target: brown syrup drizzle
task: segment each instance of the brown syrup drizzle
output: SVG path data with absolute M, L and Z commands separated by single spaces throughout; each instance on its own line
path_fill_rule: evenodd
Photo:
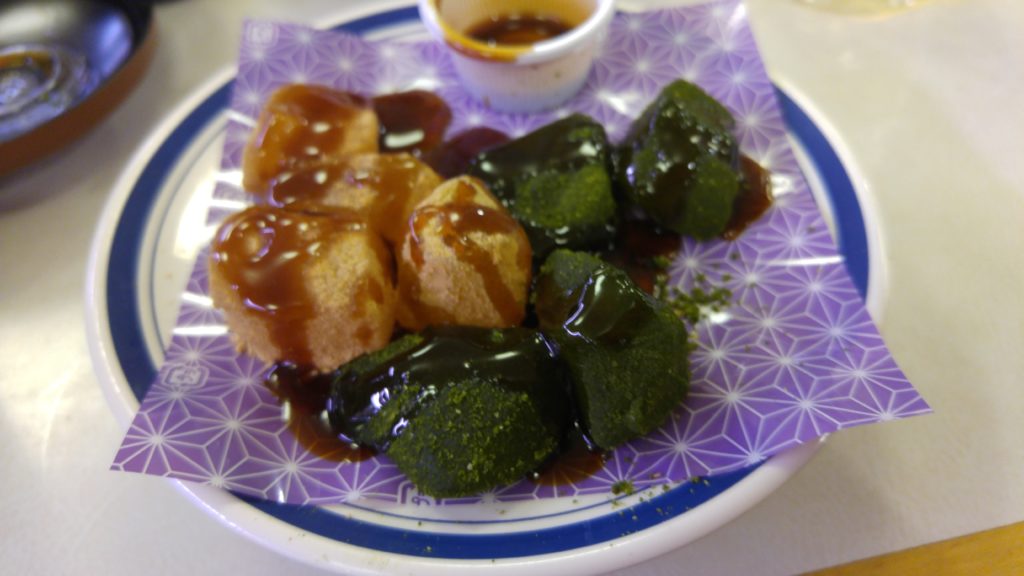
M 307 290 L 304 272 L 311 263 L 322 256 L 325 244 L 336 234 L 364 229 L 365 224 L 358 216 L 341 212 L 321 215 L 292 212 L 268 206 L 255 206 L 230 216 L 220 228 L 212 246 L 211 266 L 216 267 L 251 313 L 268 319 L 269 337 L 282 356 L 298 364 L 313 364 L 305 325 L 316 313 L 314 302 Z

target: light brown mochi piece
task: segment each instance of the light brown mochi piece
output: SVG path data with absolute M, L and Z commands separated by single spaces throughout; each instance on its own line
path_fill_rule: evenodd
M 397 315 L 399 324 L 407 329 L 418 330 L 430 325 L 465 325 L 487 327 L 506 327 L 519 325 L 524 317 L 531 272 L 531 248 L 522 228 L 478 179 L 465 176 L 446 181 L 420 202 L 412 214 L 398 256 L 398 280 L 399 300 Z
M 336 161 L 355 154 L 378 151 L 379 123 L 375 113 L 367 100 L 359 96 L 318 85 L 291 84 L 280 87 L 266 101 L 243 153 L 243 186 L 249 192 L 263 194 L 273 181 L 281 175 L 307 166 Z
M 396 293 L 394 288 L 392 256 L 380 236 L 353 216 L 301 214 L 265 206 L 255 206 L 229 217 L 219 229 L 212 246 L 209 267 L 209 288 L 215 306 L 221 310 L 238 349 L 267 362 L 288 361 L 326 372 L 359 355 L 383 347 L 391 338 L 395 320 Z
M 317 212 L 341 208 L 360 213 L 393 246 L 398 247 L 407 229 L 407 223 L 414 208 L 443 181 L 427 164 L 407 153 L 387 154 L 368 153 L 355 155 L 336 163 L 310 166 L 295 172 L 282 174 L 272 185 L 268 193 L 268 203 L 292 209 Z

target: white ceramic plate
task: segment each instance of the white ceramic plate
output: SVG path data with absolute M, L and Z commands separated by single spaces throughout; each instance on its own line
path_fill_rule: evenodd
M 573 511 L 546 515 L 534 509 L 507 522 L 466 522 L 444 514 L 400 515 L 363 506 L 303 508 L 250 500 L 211 487 L 177 482 L 182 491 L 228 526 L 283 554 L 323 567 L 353 572 L 411 571 L 434 574 L 479 570 L 483 566 L 494 572 L 517 573 L 527 566 L 540 575 L 603 572 L 652 558 L 702 536 L 728 522 L 774 491 L 815 453 L 820 443 L 809 443 L 784 452 L 755 467 L 711 479 L 707 485 L 681 486 L 655 497 L 641 494 L 620 498 L 612 508 L 603 497 Z M 87 287 L 91 352 L 99 378 L 116 418 L 126 430 L 160 363 L 197 250 L 211 238 L 206 221 L 227 123 L 226 111 L 232 71 L 214 78 L 180 106 L 143 145 L 127 167 L 106 208 L 93 244 Z M 868 307 L 876 321 L 880 316 L 885 272 L 878 257 L 881 239 L 863 203 L 839 139 L 792 87 L 778 92 L 800 162 L 844 255 L 856 285 L 867 294 Z M 374 38 L 415 36 L 421 33 L 414 8 L 390 3 L 369 13 L 347 15 L 343 28 Z M 401 546 L 388 543 L 400 534 Z

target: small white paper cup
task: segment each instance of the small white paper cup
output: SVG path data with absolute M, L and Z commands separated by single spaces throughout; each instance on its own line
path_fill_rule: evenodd
M 424 24 L 433 36 L 448 47 L 455 67 L 466 88 L 479 100 L 493 109 L 510 112 L 532 112 L 553 108 L 576 94 L 584 83 L 606 34 L 614 12 L 614 0 L 419 0 L 419 11 Z M 528 45 L 491 45 L 471 38 L 465 32 L 472 27 L 493 17 L 511 14 L 540 14 L 558 17 L 567 22 L 576 24 L 571 30 L 553 38 Z

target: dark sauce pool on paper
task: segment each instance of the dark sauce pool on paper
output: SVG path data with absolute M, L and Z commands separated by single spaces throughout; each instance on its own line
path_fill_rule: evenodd
M 355 462 L 364 460 L 374 455 L 373 450 L 356 446 L 349 440 L 335 433 L 327 419 L 326 410 L 333 373 L 317 374 L 287 363 L 278 363 L 266 377 L 266 385 L 277 397 L 282 408 L 282 415 L 296 440 L 311 453 L 326 460 L 342 462 Z
M 625 219 L 620 223 L 614 249 L 602 255 L 605 260 L 625 270 L 638 287 L 649 294 L 653 292 L 657 276 L 665 271 L 657 262 L 657 258 L 672 258 L 678 251 L 683 238 L 680 234 L 660 229 L 650 220 Z
M 441 98 L 431 92 L 417 90 L 373 97 L 372 104 L 379 121 L 379 147 L 381 153 L 408 152 L 418 157 L 441 144 L 452 117 L 451 109 Z
M 422 159 L 429 165 L 443 178 L 448 179 L 464 174 L 468 171 L 471 160 L 481 153 L 507 142 L 511 139 L 503 132 L 487 127 L 475 127 L 459 133 L 423 155 Z
M 733 212 L 722 237 L 730 240 L 735 239 L 752 223 L 759 219 L 762 214 L 769 208 L 773 200 L 771 188 L 770 172 L 761 166 L 754 160 L 746 155 L 741 155 L 739 167 L 742 178 L 740 190 L 733 204 Z
M 575 427 L 569 433 L 560 450 L 556 455 L 529 478 L 533 482 L 540 485 L 551 486 L 571 485 L 586 479 L 601 470 L 604 465 L 606 457 L 605 453 L 593 447 L 587 440 L 579 428 Z
M 379 143 L 380 153 L 407 152 L 419 158 L 434 169 L 442 178 L 449 179 L 466 173 L 470 160 L 480 153 L 508 141 L 509 137 L 502 132 L 488 127 L 476 127 L 461 132 L 445 140 L 444 136 L 452 117 L 451 108 L 439 97 L 427 91 L 411 91 L 375 97 L 371 102 L 380 122 Z

